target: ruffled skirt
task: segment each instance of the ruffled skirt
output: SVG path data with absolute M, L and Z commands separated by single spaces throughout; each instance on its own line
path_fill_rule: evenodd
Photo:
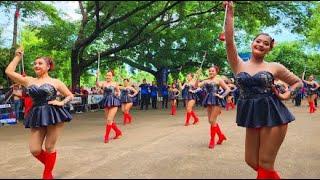
M 25 127 L 26 128 L 30 128 L 43 127 L 51 125 L 54 125 L 61 122 L 68 122 L 72 120 L 72 116 L 65 108 L 58 106 L 51 105 L 45 104 L 46 105 L 36 106 L 32 107 L 32 108 L 28 114 L 24 123 Z
M 203 100 L 202 104 L 204 107 L 211 106 L 218 106 L 225 107 L 226 102 L 225 101 L 224 99 L 221 99 L 213 94 L 214 93 L 208 93 Z
M 104 96 L 99 103 L 100 107 L 104 108 L 117 107 L 121 106 L 121 103 L 119 98 L 113 95 L 107 95 L 109 96 Z
M 270 127 L 279 125 L 286 124 L 296 119 L 292 114 L 282 102 L 273 94 L 271 95 L 266 95 L 258 97 L 252 98 L 240 98 L 237 103 L 237 111 L 236 122 L 238 126 L 250 128 Z
M 184 95 L 183 99 L 186 100 L 196 100 L 197 98 L 196 94 L 194 93 L 189 93 L 191 92 L 187 93 L 188 94 Z
M 125 96 L 121 96 L 120 100 L 122 104 L 123 103 L 132 103 L 133 101 L 133 99 L 127 95 L 123 95 Z

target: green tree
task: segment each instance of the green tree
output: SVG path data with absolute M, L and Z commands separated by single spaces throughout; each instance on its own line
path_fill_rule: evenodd
M 173 75 L 178 78 L 178 73 L 192 71 L 201 65 L 204 50 L 209 53 L 203 67 L 208 67 L 213 63 L 221 66 L 223 70 L 227 71 L 226 57 L 223 43 L 216 40 L 221 31 L 224 14 L 224 10 L 221 2 L 176 1 L 146 2 L 94 2 L 80 1 L 79 5 L 82 18 L 80 22 L 74 23 L 63 21 L 53 21 L 53 24 L 40 27 L 37 35 L 42 38 L 48 49 L 59 51 L 66 49 L 71 49 L 70 55 L 71 59 L 71 80 L 73 86 L 80 83 L 81 75 L 90 75 L 92 70 L 97 68 L 98 50 L 101 54 L 101 67 L 106 69 L 107 67 L 112 68 L 126 63 L 135 68 L 151 73 L 158 79 L 164 68 L 168 68 Z M 236 29 L 245 31 L 250 37 L 265 27 L 274 25 L 280 22 L 281 17 L 286 16 L 294 22 L 303 21 L 306 16 L 305 11 L 301 10 L 301 6 L 308 8 L 307 2 L 246 2 L 236 2 Z M 96 48 L 91 48 L 102 42 L 103 46 Z M 247 38 L 236 37 L 237 42 Z M 297 32 L 300 28 L 294 28 Z M 296 23 L 294 27 L 299 27 Z
M 300 41 L 295 41 L 291 42 L 285 42 L 277 44 L 275 48 L 269 54 L 266 59 L 269 61 L 275 61 L 280 63 L 287 67 L 292 72 L 300 77 L 301 77 L 302 73 L 306 70 L 306 76 L 311 74 L 320 75 L 320 63 L 319 54 L 314 53 L 312 54 L 310 53 L 306 54 L 306 48 L 305 43 L 304 43 Z
M 58 19 L 59 19 L 58 13 L 54 7 L 48 4 L 42 3 L 44 2 L 34 1 L 1 1 L 0 3 L 0 7 L 4 8 L 4 12 L 12 12 L 9 10 L 14 10 L 14 14 L 11 14 L 7 13 L 7 16 L 12 15 L 14 16 L 13 25 L 13 29 L 12 44 L 11 48 L 7 54 L 8 50 L 6 48 L 2 49 L 1 50 L 1 55 L 4 55 L 0 58 L 4 60 L 0 62 L 0 79 L 7 79 L 5 74 L 4 72 L 6 67 L 11 59 L 13 58 L 15 49 L 17 48 L 18 32 L 18 27 L 19 17 L 21 21 L 25 21 L 29 18 L 37 16 L 47 17 L 49 20 Z M 21 38 L 20 41 L 22 41 Z
M 153 33 L 147 40 L 132 48 L 123 50 L 113 58 L 119 60 L 139 69 L 146 71 L 154 75 L 161 85 L 163 81 L 162 76 L 163 69 L 168 69 L 173 78 L 178 78 L 178 73 L 194 72 L 202 63 L 204 51 L 207 51 L 207 55 L 206 60 L 203 65 L 204 68 L 214 64 L 221 67 L 222 73 L 229 74 L 230 70 L 225 60 L 226 56 L 224 44 L 220 41 L 216 39 L 221 32 L 224 12 L 220 2 L 186 2 L 182 9 L 177 9 L 178 13 L 174 14 L 176 18 L 166 23 L 170 26 L 158 33 Z M 288 2 L 281 4 L 277 2 L 251 2 L 236 2 L 236 29 L 247 32 L 248 37 L 252 37 L 264 27 L 274 25 L 280 22 L 280 17 L 286 14 L 293 19 L 304 19 L 303 11 L 299 11 L 297 4 Z M 242 40 L 247 41 L 249 38 L 236 37 L 237 42 Z M 280 10 L 282 14 L 275 13 Z
M 304 32 L 307 37 L 307 38 L 312 44 L 318 46 L 319 48 L 320 42 L 320 38 L 319 34 L 320 30 L 319 23 L 320 25 L 320 2 L 316 1 L 318 2 L 313 2 L 314 4 L 313 8 L 311 10 L 311 17 L 309 21 L 308 20 L 308 25 Z
M 58 14 L 55 8 L 52 6 L 48 4 L 38 1 L 3 1 L 1 2 L 0 3 L 0 7 L 4 7 L 6 11 L 10 11 L 8 10 L 12 9 L 16 10 L 14 12 L 13 33 L 12 48 L 16 48 L 17 44 L 18 26 L 19 17 L 20 18 L 22 22 L 31 17 L 40 16 L 46 16 L 50 19 L 55 19 L 59 18 Z

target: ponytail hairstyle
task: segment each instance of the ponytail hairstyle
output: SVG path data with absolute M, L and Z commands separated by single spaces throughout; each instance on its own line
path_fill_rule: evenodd
M 54 67 L 53 59 L 49 57 L 43 56 L 42 57 L 38 57 L 35 59 L 42 59 L 46 62 L 49 67 L 49 70 L 47 71 L 51 71 L 55 68 Z

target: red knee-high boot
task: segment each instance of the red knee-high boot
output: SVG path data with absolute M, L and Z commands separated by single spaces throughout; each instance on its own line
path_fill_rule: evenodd
M 312 102 L 309 102 L 309 113 L 312 113 L 313 108 L 312 107 Z
M 176 113 L 176 106 L 172 105 L 171 108 L 171 115 L 175 115 Z
M 108 125 L 107 123 L 106 128 L 106 130 L 104 138 L 104 143 L 108 143 L 109 141 L 109 135 L 112 128 L 112 125 Z
M 36 156 L 35 156 L 41 163 L 45 164 L 45 152 L 42 148 L 40 153 L 41 154 L 39 154 Z
M 215 140 L 216 128 L 214 125 L 211 125 L 210 130 L 210 137 L 211 135 L 209 146 L 210 149 L 213 149 L 215 144 Z
M 232 109 L 235 109 L 235 106 L 234 102 L 231 102 L 231 105 Z
M 43 179 L 53 179 L 52 171 L 54 167 L 56 160 L 56 152 L 51 153 L 47 152 L 45 152 L 45 168 L 43 172 Z
M 130 124 L 132 121 L 132 117 L 130 113 L 128 113 L 128 118 Z
M 196 115 L 194 111 L 191 111 L 191 115 L 194 119 L 193 125 L 197 124 L 199 121 L 199 119 Z
M 230 103 L 226 103 L 226 111 L 230 110 L 229 109 Z
M 280 177 L 276 171 L 272 170 L 268 170 L 261 167 L 258 167 L 257 174 L 257 179 L 280 179 Z
M 315 107 L 315 103 L 313 102 L 311 102 L 312 106 L 312 113 L 314 113 L 316 109 Z
M 185 126 L 188 126 L 189 125 L 189 121 L 191 116 L 191 112 L 187 112 L 186 115 Z
M 123 115 L 123 125 L 126 125 L 128 117 L 128 115 L 129 114 L 125 113 Z
M 120 130 L 116 125 L 114 121 L 112 124 L 112 128 L 113 128 L 116 134 L 114 138 L 112 139 L 117 139 L 121 137 L 122 136 L 122 132 Z
M 216 124 L 216 128 L 219 139 L 217 143 L 217 144 L 221 145 L 219 144 L 222 144 L 223 141 L 227 139 L 226 138 L 224 134 L 222 133 L 218 124 L 217 122 Z

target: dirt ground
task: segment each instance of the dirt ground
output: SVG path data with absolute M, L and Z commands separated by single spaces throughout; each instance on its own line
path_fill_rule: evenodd
M 169 109 L 165 110 L 160 109 L 156 110 L 141 111 L 136 108 L 132 110 L 133 120 L 132 124 L 124 126 L 122 122 L 122 113 L 118 111 L 116 121 L 123 132 L 123 138 L 116 140 L 112 140 L 107 144 L 103 144 L 104 129 L 103 111 L 73 114 L 73 121 L 66 123 L 62 134 L 57 143 L 57 161 L 54 171 L 55 178 L 163 178 L 182 178 L 186 179 L 197 178 L 205 179 L 212 178 L 238 178 L 243 179 L 256 178 L 256 172 L 247 166 L 244 160 L 244 147 L 245 129 L 237 126 L 235 122 L 236 110 L 230 111 L 223 111 L 218 121 L 222 130 L 227 135 L 227 140 L 221 145 L 216 145 L 213 150 L 208 149 L 209 135 L 209 126 L 207 121 L 205 108 L 196 107 L 196 112 L 200 118 L 200 124 L 184 127 L 185 110 L 180 105 L 175 116 L 169 115 Z M 320 110 L 310 116 L 305 101 L 301 107 L 294 107 L 290 101 L 285 103 L 296 117 L 295 121 L 289 124 L 288 132 L 284 142 L 278 154 L 275 167 L 282 178 L 320 178 L 320 125 Z M 0 128 L 0 178 L 41 178 L 43 167 L 29 152 L 28 144 L 29 134 L 29 129 L 25 129 L 22 123 L 12 126 L 5 126 Z M 115 136 L 112 131 L 111 137 Z

